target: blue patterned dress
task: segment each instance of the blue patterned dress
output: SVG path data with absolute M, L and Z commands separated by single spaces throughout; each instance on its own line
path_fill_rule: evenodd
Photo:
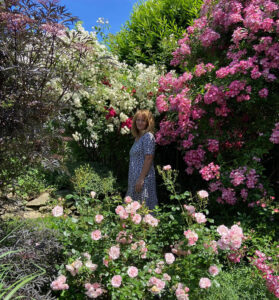
M 125 196 L 130 196 L 134 201 L 138 201 L 140 202 L 145 201 L 145 203 L 149 209 L 154 209 L 155 205 L 158 205 L 156 190 L 155 170 L 154 168 L 153 161 L 150 169 L 148 174 L 145 178 L 143 187 L 140 193 L 135 192 L 135 186 L 138 179 L 141 173 L 144 163 L 145 155 L 150 154 L 154 155 L 155 151 L 155 140 L 154 136 L 151 132 L 147 132 L 136 141 L 136 139 L 129 153 L 130 157 L 129 169 L 128 180 L 128 190 Z

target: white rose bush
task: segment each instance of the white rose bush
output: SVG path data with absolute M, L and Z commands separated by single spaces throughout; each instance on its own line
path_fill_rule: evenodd
M 67 121 L 73 136 L 74 140 L 79 142 L 83 145 L 94 149 L 103 144 L 105 140 L 110 141 L 112 136 L 120 136 L 130 134 L 133 114 L 139 109 L 148 109 L 155 113 L 155 101 L 159 84 L 158 83 L 159 78 L 163 73 L 154 66 L 146 66 L 142 64 L 137 64 L 133 67 L 129 67 L 126 63 L 119 61 L 117 57 L 113 55 L 102 45 L 97 40 L 96 33 L 85 31 L 81 24 L 77 23 L 76 28 L 69 31 L 68 36 L 64 38 L 66 43 L 69 38 L 75 37 L 77 46 L 86 51 L 86 55 L 81 59 L 77 57 L 80 61 L 79 66 L 76 70 L 76 76 L 69 92 L 65 93 L 62 99 L 69 108 L 66 113 Z M 74 61 L 69 60 L 69 53 L 65 53 L 60 60 L 61 64 L 68 68 Z

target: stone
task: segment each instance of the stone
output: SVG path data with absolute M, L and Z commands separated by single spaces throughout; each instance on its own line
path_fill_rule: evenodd
M 43 206 L 39 208 L 39 211 L 42 212 L 46 212 L 51 211 L 51 207 L 49 206 Z
M 16 205 L 4 204 L 3 207 L 4 208 L 6 212 L 15 212 L 19 209 L 18 208 Z
M 23 213 L 23 218 L 29 219 L 33 219 L 42 217 L 42 214 L 40 212 L 36 211 L 27 211 Z
M 50 200 L 50 196 L 49 193 L 46 192 L 42 194 L 37 198 L 28 202 L 26 205 L 28 207 L 36 207 L 45 206 L 48 202 Z
M 9 192 L 6 196 L 6 198 L 10 200 L 14 198 L 14 194 L 10 192 L 10 194 Z
M 3 220 L 7 220 L 15 217 L 15 214 L 11 213 L 6 213 L 2 215 L 1 216 L 2 221 Z
M 28 211 L 35 211 L 33 209 L 29 207 L 25 207 L 25 210 Z

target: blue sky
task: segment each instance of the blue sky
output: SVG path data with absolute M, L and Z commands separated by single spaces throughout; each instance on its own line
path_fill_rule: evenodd
M 83 21 L 83 25 L 87 31 L 92 31 L 92 26 L 98 25 L 96 22 L 99 17 L 103 17 L 104 19 L 109 21 L 110 27 L 109 33 L 114 33 L 118 32 L 123 24 L 128 20 L 130 15 L 132 11 L 133 5 L 139 1 L 135 0 L 60 0 L 61 4 L 65 5 L 68 10 L 73 15 L 79 17 L 79 19 Z

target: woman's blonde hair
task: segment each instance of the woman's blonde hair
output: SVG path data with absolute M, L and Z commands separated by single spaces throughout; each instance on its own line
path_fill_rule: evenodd
M 145 130 L 144 129 L 143 134 L 147 132 L 151 132 L 154 133 L 154 128 L 155 124 L 153 115 L 152 114 L 149 110 L 138 110 L 134 116 L 133 118 L 131 131 L 133 136 L 137 139 L 140 135 L 140 133 L 136 125 L 136 119 L 140 116 L 142 116 L 145 121 L 147 121 L 147 126 Z

